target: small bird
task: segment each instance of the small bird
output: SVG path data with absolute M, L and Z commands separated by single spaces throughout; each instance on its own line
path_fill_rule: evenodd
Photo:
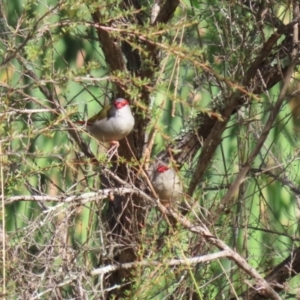
M 152 183 L 154 189 L 158 195 L 163 205 L 168 206 L 176 201 L 182 196 L 183 188 L 179 178 L 174 169 L 162 163 L 158 163 L 153 174 Z
M 134 126 L 135 121 L 130 108 L 129 103 L 126 99 L 122 98 L 118 98 L 114 100 L 112 105 L 105 107 L 97 114 L 91 118 L 87 121 L 77 121 L 77 123 L 86 124 L 87 131 L 96 139 L 101 142 L 107 142 L 114 145 L 119 146 L 119 141 L 127 136 L 132 130 Z

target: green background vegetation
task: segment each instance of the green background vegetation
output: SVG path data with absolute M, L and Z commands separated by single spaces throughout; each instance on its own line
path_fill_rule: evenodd
M 0 55 L 4 61 L 20 46 L 20 51 L 0 68 L 1 103 L 0 107 L 1 123 L 0 127 L 2 178 L 5 199 L 19 195 L 35 195 L 68 196 L 97 191 L 101 186 L 99 171 L 87 159 L 84 164 L 80 159 L 81 151 L 69 134 L 67 120 L 73 122 L 93 116 L 116 95 L 114 82 L 121 82 L 131 96 L 131 105 L 139 108 L 138 113 L 143 116 L 150 116 L 146 132 L 158 126 L 152 158 L 171 143 L 176 146 L 175 138 L 184 133 L 188 127 L 195 128 L 194 117 L 226 106 L 225 100 L 235 89 L 229 89 L 221 78 L 240 85 L 242 75 L 258 54 L 263 43 L 262 33 L 258 33 L 254 16 L 246 10 L 241 1 L 182 1 L 170 23 L 156 27 L 152 25 L 119 27 L 127 32 L 138 32 L 148 40 L 162 43 L 160 67 L 153 78 L 138 78 L 123 72 L 110 72 L 92 24 L 91 13 L 100 6 L 103 24 L 132 17 L 132 11 L 119 9 L 118 1 L 18 1 L 4 1 L 3 8 L 8 26 L 6 33 L 1 34 Z M 31 299 L 29 290 L 21 291 L 31 279 L 33 287 L 32 298 L 40 293 L 40 299 L 55 299 L 55 289 L 46 291 L 54 282 L 61 283 L 80 273 L 82 285 L 88 299 L 100 299 L 101 279 L 90 276 L 88 272 L 100 266 L 99 261 L 108 255 L 106 232 L 107 228 L 102 216 L 108 213 L 109 199 L 105 199 L 79 206 L 73 203 L 18 201 L 6 205 L 2 214 L 9 239 L 6 266 L 8 299 Z M 271 170 L 276 176 L 283 176 L 298 188 L 299 184 L 299 124 L 297 110 L 293 104 L 298 98 L 288 97 L 249 173 L 227 209 L 212 226 L 215 235 L 240 254 L 263 276 L 277 264 L 284 260 L 299 243 L 299 197 L 284 182 L 266 175 L 264 170 Z M 245 290 L 247 286 L 244 281 L 247 277 L 232 261 L 224 259 L 196 266 L 171 267 L 163 263 L 173 258 L 191 257 L 197 244 L 203 248 L 202 254 L 216 252 L 214 247 L 199 241 L 197 237 L 178 224 L 167 235 L 168 224 L 153 202 L 153 207 L 147 208 L 147 219 L 140 233 L 141 244 L 137 247 L 138 259 L 159 260 L 163 265 L 138 268 L 134 276 L 135 282 L 124 298 L 131 299 L 165 299 L 182 288 L 193 287 L 200 299 L 226 299 Z M 198 218 L 210 221 L 210 217 L 254 147 L 281 88 L 279 83 L 267 92 L 249 98 L 249 104 L 232 117 L 212 161 L 192 199 L 202 207 L 197 209 Z M 109 166 L 101 146 L 78 125 L 78 131 L 98 159 Z M 184 185 L 188 187 L 200 150 L 195 157 L 185 163 L 179 174 Z M 282 3 L 275 6 L 278 18 L 286 22 L 291 21 L 291 11 Z M 57 112 L 39 87 L 44 86 L 53 93 L 63 109 Z M 68 299 L 78 292 L 71 280 L 60 289 L 62 299 Z M 140 97 L 140 89 L 153 83 L 150 108 Z M 141 43 L 133 38 L 132 45 L 142 52 L 143 63 L 152 66 Z M 297 294 L 299 280 L 297 276 L 288 283 L 291 294 Z M 152 4 L 144 1 L 141 9 L 150 16 Z M 265 40 L 274 32 L 266 25 L 263 30 Z M 117 30 L 113 34 L 117 40 L 128 38 Z M 200 66 L 209 66 L 215 74 L 209 74 Z M 289 93 L 298 88 L 296 77 Z M 33 71 L 38 77 L 32 79 L 27 70 Z M 137 162 L 130 161 L 128 167 L 137 167 Z M 192 213 L 187 216 L 196 223 L 197 219 Z M 36 113 L 27 113 L 33 109 L 41 110 Z M 162 39 L 158 39 L 158 31 L 162 32 Z M 26 269 L 33 273 L 26 274 Z

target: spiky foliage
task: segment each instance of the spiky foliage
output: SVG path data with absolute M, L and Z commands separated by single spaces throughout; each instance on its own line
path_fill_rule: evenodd
M 300 251 L 298 247 L 299 201 L 298 123 L 299 7 L 298 2 L 236 1 L 167 0 L 163 1 L 61 1 L 57 0 L 37 1 L 5 1 L 0 7 L 0 94 L 0 178 L 2 199 L 1 214 L 2 225 L 1 234 L 1 294 L 8 299 L 226 299 L 235 298 L 261 299 L 264 295 L 273 299 L 298 297 Z M 124 97 L 131 102 L 136 122 L 133 133 L 121 142 L 118 155 L 108 161 L 105 146 L 100 145 L 74 122 L 79 118 L 88 119 L 115 97 Z M 156 159 L 163 160 L 177 171 L 186 189 L 181 201 L 172 207 L 164 208 L 156 198 L 150 178 Z

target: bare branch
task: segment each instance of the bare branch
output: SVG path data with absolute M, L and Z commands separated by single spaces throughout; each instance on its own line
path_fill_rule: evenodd
M 36 201 L 47 202 L 72 203 L 77 203 L 81 205 L 91 202 L 96 201 L 102 200 L 109 197 L 112 194 L 120 195 L 131 194 L 136 194 L 147 199 L 153 202 L 153 200 L 143 192 L 133 188 L 127 188 L 124 187 L 120 188 L 111 188 L 100 190 L 97 192 L 93 192 L 85 193 L 80 195 L 72 196 L 67 196 L 63 195 L 57 196 L 43 195 L 45 196 L 39 195 L 29 195 L 31 196 L 25 195 L 15 196 L 5 199 L 5 205 L 20 201 Z
M 178 221 L 186 228 L 192 232 L 199 234 L 209 242 L 217 247 L 221 250 L 225 250 L 230 253 L 230 257 L 237 265 L 254 279 L 255 279 L 257 284 L 256 288 L 261 288 L 261 292 L 266 294 L 271 299 L 278 300 L 282 299 L 278 295 L 270 285 L 254 268 L 249 265 L 245 259 L 241 257 L 238 253 L 234 251 L 222 241 L 213 235 L 203 223 L 200 225 L 196 225 L 192 223 L 186 218 L 178 214 L 171 210 L 166 209 L 164 206 L 158 203 L 159 208 L 163 212 L 172 216 Z
M 198 257 L 187 258 L 179 259 L 173 259 L 166 261 L 161 262 L 155 261 L 146 261 L 148 260 L 139 261 L 131 263 L 125 263 L 117 265 L 110 265 L 91 271 L 91 275 L 93 276 L 110 273 L 111 272 L 122 269 L 130 269 L 134 267 L 146 266 L 157 266 L 161 267 L 166 266 L 177 266 L 175 265 L 189 266 L 214 260 L 225 257 L 229 257 L 230 256 L 230 252 L 226 250 L 219 252 Z
M 160 0 L 156 0 L 154 4 L 152 9 L 151 20 L 151 24 L 156 25 L 154 24 L 161 23 L 167 23 L 171 18 L 176 9 L 179 4 L 180 0 L 168 0 L 164 1 Z
M 273 286 L 275 291 L 279 292 L 284 291 L 285 287 L 284 283 L 290 278 L 292 278 L 300 273 L 300 248 L 296 248 L 298 249 L 293 250 L 291 255 L 275 267 L 264 279 Z M 267 299 L 257 291 L 258 290 L 253 289 L 246 293 L 240 295 L 240 298 L 255 300 Z
M 97 32 L 100 44 L 101 42 L 101 47 L 105 56 L 105 58 L 109 67 L 112 72 L 115 71 L 124 71 L 127 69 L 126 68 L 122 53 L 121 48 L 117 41 L 112 38 L 107 31 L 103 30 L 99 27 L 98 26 L 97 31 Z M 102 24 L 101 19 L 101 14 L 100 10 L 95 11 L 92 15 L 94 22 L 98 25 Z M 125 96 L 124 92 L 120 85 L 117 85 L 119 96 Z

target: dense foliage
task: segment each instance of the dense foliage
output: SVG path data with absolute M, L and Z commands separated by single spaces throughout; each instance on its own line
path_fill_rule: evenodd
M 43 1 L 7 0 L 0 5 L 0 32 L 0 176 L 2 200 L 1 293 L 5 299 L 293 299 L 299 298 L 299 214 L 300 204 L 298 144 L 299 126 L 299 5 L 297 1 L 243 1 L 160 0 L 154 1 L 132 0 Z M 110 158 L 107 154 L 108 145 L 99 143 L 76 121 L 90 118 L 117 96 L 129 99 L 135 118 L 134 131 L 120 143 L 118 154 Z M 166 207 L 156 198 L 151 182 L 156 160 L 165 162 L 175 169 L 184 187 L 183 199 Z

